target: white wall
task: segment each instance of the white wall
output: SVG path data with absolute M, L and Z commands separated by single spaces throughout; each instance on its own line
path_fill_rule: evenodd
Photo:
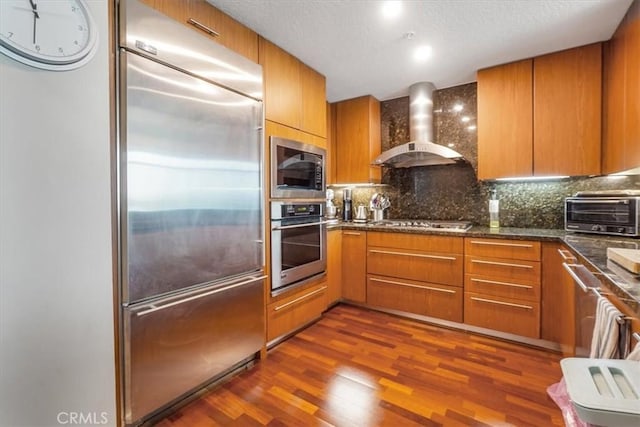
M 51 426 L 71 424 L 66 412 L 93 414 L 88 424 L 116 425 L 112 302 L 109 121 L 108 0 L 87 0 L 99 29 L 99 51 L 90 62 L 79 70 L 64 72 L 49 72 L 26 67 L 0 54 L 0 426 Z

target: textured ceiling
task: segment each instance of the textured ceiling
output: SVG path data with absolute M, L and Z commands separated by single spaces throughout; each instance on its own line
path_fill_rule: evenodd
M 384 19 L 381 12 L 383 1 L 373 0 L 206 0 L 281 47 L 327 77 L 327 99 L 332 102 L 368 94 L 384 100 L 406 95 L 411 84 L 422 81 L 432 81 L 438 89 L 474 81 L 477 69 L 573 47 L 609 39 L 633 0 L 408 0 L 400 2 L 403 10 L 396 19 Z M 412 60 L 413 49 L 422 44 L 429 44 L 433 50 L 431 58 L 422 64 Z M 404 36 L 409 32 L 415 33 L 411 39 Z

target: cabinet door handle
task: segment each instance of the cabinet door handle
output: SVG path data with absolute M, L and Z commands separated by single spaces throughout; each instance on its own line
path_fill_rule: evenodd
M 457 292 L 453 290 L 451 290 L 438 288 L 426 286 L 423 286 L 394 281 L 380 279 L 374 278 L 369 278 L 370 281 L 372 281 L 395 285 L 415 288 L 424 289 L 445 293 L 454 294 Z
M 513 243 L 495 242 L 481 241 L 477 241 L 471 240 L 471 244 L 481 245 L 494 246 L 519 247 L 517 248 L 533 248 L 533 245 L 529 244 L 517 244 Z
M 571 259 L 572 260 L 576 260 L 576 257 L 572 255 L 572 254 L 570 251 L 561 249 L 558 249 L 558 252 L 562 258 L 566 261 Z
M 572 267 L 585 267 L 581 264 L 569 264 L 565 262 L 562 264 L 565 269 L 570 275 L 574 281 L 585 293 L 589 291 L 588 287 L 573 270 Z
M 274 308 L 274 311 L 278 311 L 285 308 L 289 306 L 297 303 L 303 300 L 323 291 L 328 288 L 326 287 L 328 286 L 324 286 L 320 288 L 301 296 L 293 300 L 281 305 Z
M 207 26 L 196 20 L 192 18 L 189 18 L 187 22 L 197 28 L 215 37 L 219 37 L 221 33 L 219 33 Z
M 353 232 L 343 231 L 343 235 L 344 235 L 360 236 L 362 234 L 358 232 Z
M 525 265 L 512 263 L 507 263 L 488 261 L 478 260 L 472 259 L 471 262 L 474 263 L 491 265 L 495 265 L 502 266 L 520 268 L 529 269 L 533 269 L 533 266 L 529 265 Z
M 476 282 L 491 284 L 493 284 L 503 286 L 519 288 L 527 289 L 531 289 L 534 287 L 529 285 L 516 284 L 507 282 L 503 282 L 488 280 L 483 279 L 471 278 L 471 281 Z
M 371 249 L 368 252 L 373 253 L 396 255 L 413 257 L 434 259 L 447 260 L 454 261 L 458 259 L 456 257 L 442 256 L 433 255 L 419 254 L 407 253 L 403 252 L 387 251 Z
M 534 308 L 532 306 L 517 304 L 498 301 L 486 299 L 483 298 L 471 297 L 471 300 L 488 303 L 492 304 L 508 306 L 512 307 L 525 309 L 530 310 Z

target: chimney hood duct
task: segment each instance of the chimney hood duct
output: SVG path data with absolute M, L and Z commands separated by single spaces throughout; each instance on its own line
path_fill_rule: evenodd
M 411 141 L 392 148 L 382 153 L 373 161 L 372 165 L 384 166 L 394 168 L 406 168 L 410 167 L 452 164 L 466 161 L 461 154 L 447 147 L 431 142 L 433 138 L 433 93 L 435 86 L 430 82 L 420 82 L 410 86 L 409 90 L 410 136 Z

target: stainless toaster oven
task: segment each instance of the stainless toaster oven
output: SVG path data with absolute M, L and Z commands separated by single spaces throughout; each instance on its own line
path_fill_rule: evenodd
M 565 198 L 565 229 L 569 231 L 575 231 L 602 234 L 608 234 L 632 237 L 639 237 L 640 191 L 636 195 L 637 190 L 617 192 L 606 191 L 594 192 L 579 192 L 574 196 Z

